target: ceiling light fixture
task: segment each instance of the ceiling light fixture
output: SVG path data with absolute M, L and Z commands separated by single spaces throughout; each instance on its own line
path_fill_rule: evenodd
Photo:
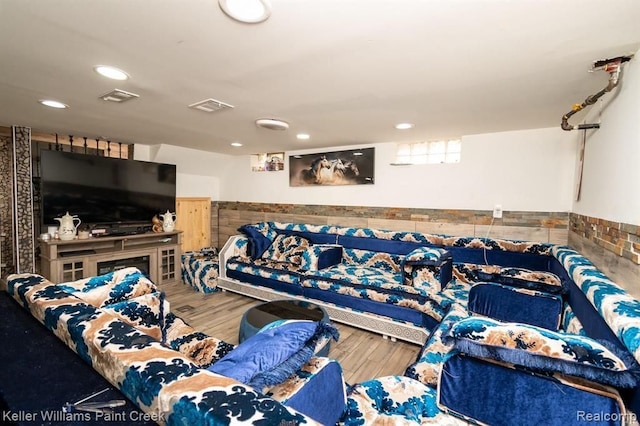
M 414 124 L 412 123 L 399 123 L 395 125 L 395 128 L 399 130 L 405 130 L 410 129 L 414 127 Z
M 58 101 L 45 99 L 41 99 L 43 100 L 39 100 L 39 103 L 48 107 L 59 109 L 65 109 L 69 106 L 65 104 Z
M 237 21 L 245 23 L 259 23 L 268 19 L 271 13 L 271 5 L 270 0 L 219 0 L 219 5 L 225 14 Z
M 116 80 L 120 80 L 120 81 L 129 79 L 129 75 L 125 72 L 117 68 L 109 66 L 103 65 L 98 65 L 94 67 L 95 71 L 101 75 L 107 78 Z
M 296 135 L 297 139 L 302 140 L 306 140 L 310 139 L 310 135 L 305 133 L 300 133 Z
M 289 128 L 289 124 L 284 121 L 276 119 L 265 118 L 261 118 L 256 120 L 256 126 L 271 130 L 286 130 Z
M 235 147 L 239 147 L 243 146 L 243 144 L 238 142 L 233 142 L 232 141 L 231 146 Z

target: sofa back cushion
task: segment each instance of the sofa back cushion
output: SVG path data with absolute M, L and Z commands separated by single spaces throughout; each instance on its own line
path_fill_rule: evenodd
M 544 271 L 533 271 L 528 269 L 517 267 L 503 267 L 488 265 L 479 265 L 475 271 L 478 281 L 489 281 L 516 287 L 525 288 L 533 290 L 543 291 L 548 293 L 559 294 L 563 292 L 563 288 L 562 283 L 559 277 L 553 273 Z
M 470 288 L 467 309 L 472 313 L 502 321 L 529 324 L 556 331 L 559 329 L 563 311 L 563 301 L 560 295 L 525 289 L 493 283 L 479 283 Z
M 159 341 L 161 341 L 164 327 L 165 318 L 166 314 L 170 312 L 169 302 L 167 301 L 163 292 L 153 293 L 103 306 L 102 309 L 117 317 L 122 321 L 132 326 Z
M 278 234 L 275 230 L 271 228 L 267 222 L 262 222 L 255 224 L 249 224 L 241 226 L 238 230 L 246 236 L 248 240 L 247 254 L 254 259 L 260 258 L 263 254 L 271 245 Z
M 349 248 L 344 248 L 342 258 L 344 263 L 348 265 L 354 266 L 371 267 L 380 269 L 389 272 L 396 273 L 400 272 L 400 266 L 404 256 L 391 253 Z
M 156 285 L 152 282 L 139 270 L 133 267 L 129 267 L 102 275 L 88 278 L 66 283 L 58 284 L 61 289 L 96 307 L 101 307 L 156 292 L 158 290 Z
M 302 263 L 304 254 L 311 245 L 311 242 L 307 239 L 303 237 L 295 235 L 287 235 L 279 234 L 274 239 L 270 246 L 265 250 L 261 256 L 262 258 L 279 262 L 287 262 L 299 265 Z

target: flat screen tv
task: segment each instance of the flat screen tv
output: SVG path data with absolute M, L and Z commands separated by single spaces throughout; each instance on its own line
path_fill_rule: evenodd
M 42 221 L 43 225 L 58 225 L 54 218 L 63 216 L 66 212 L 79 217 L 83 223 L 96 225 L 135 224 L 150 224 L 153 216 L 168 211 L 175 212 L 176 192 L 176 165 L 132 160 L 128 160 L 58 151 L 44 150 L 41 153 L 41 175 Z

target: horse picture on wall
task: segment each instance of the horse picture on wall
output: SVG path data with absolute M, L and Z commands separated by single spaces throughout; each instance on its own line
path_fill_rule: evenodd
M 364 148 L 366 149 L 349 150 L 311 154 L 289 156 L 290 186 L 323 186 L 369 184 L 374 184 L 374 158 L 375 148 Z

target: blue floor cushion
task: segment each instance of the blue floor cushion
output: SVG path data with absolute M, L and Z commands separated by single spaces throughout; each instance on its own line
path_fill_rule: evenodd
M 288 320 L 275 325 L 266 327 L 240 344 L 232 351 L 208 368 L 211 371 L 232 378 L 260 390 L 267 386 L 273 386 L 285 380 L 302 366 L 315 354 L 319 340 L 328 338 L 330 336 L 337 340 L 338 332 L 333 325 L 328 323 L 303 320 Z

